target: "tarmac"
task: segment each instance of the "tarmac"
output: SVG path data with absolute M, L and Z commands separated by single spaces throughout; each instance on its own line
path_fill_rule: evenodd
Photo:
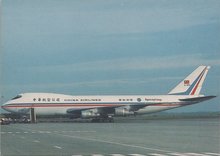
M 130 122 L 123 122 L 123 121 L 112 123 L 47 123 L 25 124 L 19 124 L 1 125 L 1 156 L 101 156 L 105 155 L 112 156 L 122 156 L 126 155 L 133 156 L 202 156 L 220 156 L 220 122 L 219 118 L 203 118 L 201 119 L 181 119 L 159 120 L 151 120 L 143 121 L 133 120 Z

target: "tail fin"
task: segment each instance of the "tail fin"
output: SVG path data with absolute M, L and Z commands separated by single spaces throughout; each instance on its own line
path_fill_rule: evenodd
M 199 95 L 201 89 L 204 81 L 209 69 L 210 69 L 210 66 L 200 66 L 195 70 L 182 81 L 173 89 L 167 94 L 171 95 Z

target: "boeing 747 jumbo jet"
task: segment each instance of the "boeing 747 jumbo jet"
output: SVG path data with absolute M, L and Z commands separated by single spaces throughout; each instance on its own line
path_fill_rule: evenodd
M 211 68 L 208 66 L 200 66 L 188 76 L 166 95 L 138 95 L 96 96 L 75 96 L 59 94 L 47 93 L 26 93 L 20 94 L 13 98 L 2 106 L 2 108 L 10 112 L 14 113 L 25 114 L 29 114 L 31 109 L 35 109 L 36 115 L 66 115 L 72 118 L 76 118 L 91 119 L 94 121 L 113 121 L 113 117 L 120 116 L 140 115 L 144 114 L 153 113 L 166 110 L 190 105 L 194 104 L 214 98 L 215 96 L 206 96 L 199 94 L 208 71 Z

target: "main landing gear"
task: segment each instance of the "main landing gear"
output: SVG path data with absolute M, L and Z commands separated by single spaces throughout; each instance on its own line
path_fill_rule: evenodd
M 109 116 L 107 117 L 94 118 L 90 121 L 92 122 L 97 123 L 110 123 L 114 122 L 114 118 L 111 116 Z

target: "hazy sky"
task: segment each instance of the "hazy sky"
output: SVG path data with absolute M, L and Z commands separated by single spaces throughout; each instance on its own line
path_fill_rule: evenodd
M 179 81 L 183 79 L 196 68 L 200 65 L 211 65 L 212 67 L 208 75 L 202 91 L 203 94 L 214 95 L 220 95 L 220 1 L 215 0 L 114 0 L 4 0 L 1 3 L 1 39 L 2 43 L 1 56 L 1 89 L 3 97 L 2 102 L 6 101 L 13 97 L 17 94 L 27 92 L 48 92 L 61 93 L 73 95 L 140 94 L 167 94 Z M 176 111 L 220 111 L 220 97 L 208 102 L 175 110 Z

